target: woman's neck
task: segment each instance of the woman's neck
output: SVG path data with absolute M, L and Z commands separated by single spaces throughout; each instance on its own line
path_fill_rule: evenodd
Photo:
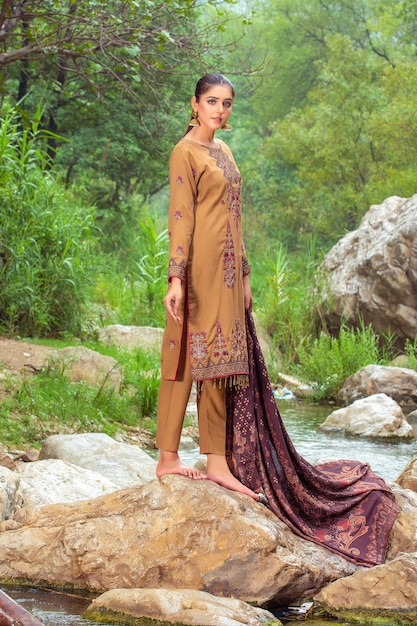
M 209 147 L 215 145 L 215 141 L 214 132 L 210 133 L 206 132 L 200 127 L 194 127 L 186 134 L 189 138 L 202 144 Z

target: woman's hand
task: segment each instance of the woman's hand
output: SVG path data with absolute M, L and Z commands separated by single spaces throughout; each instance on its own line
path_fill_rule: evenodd
M 166 295 L 163 300 L 167 314 L 171 316 L 177 323 L 182 322 L 178 315 L 183 297 L 181 279 L 177 277 L 171 277 L 169 286 Z
M 244 301 L 245 309 L 251 311 L 252 311 L 252 303 L 253 305 L 252 294 L 249 279 L 249 275 L 245 275 L 243 278 L 243 283 Z

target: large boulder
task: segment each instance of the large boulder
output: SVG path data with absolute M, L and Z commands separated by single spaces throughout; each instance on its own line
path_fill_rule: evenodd
M 105 345 L 110 345 L 132 350 L 138 348 L 153 351 L 160 351 L 162 342 L 163 329 L 147 326 L 127 326 L 119 324 L 105 326 L 99 330 L 99 341 Z
M 326 277 L 326 292 L 322 306 L 323 312 L 337 328 L 342 320 L 357 324 L 362 320 L 376 331 L 382 333 L 393 333 L 399 337 L 414 339 L 417 333 L 417 195 L 409 199 L 397 197 L 388 198 L 380 205 L 372 206 L 363 218 L 357 230 L 347 233 L 327 254 L 322 264 L 322 269 Z
M 389 396 L 408 412 L 417 407 L 417 372 L 411 369 L 388 366 L 382 366 L 373 364 L 362 368 L 346 379 L 339 391 L 337 395 L 337 400 L 339 404 L 346 405 L 351 403 L 358 399 L 377 394 L 383 393 Z
M 270 612 L 260 608 L 254 607 L 236 598 L 219 598 L 205 592 L 183 589 L 179 590 L 157 589 L 115 589 L 106 592 L 92 602 L 83 616 L 92 620 L 101 622 L 105 619 L 114 618 L 121 620 L 126 617 L 147 618 L 163 623 L 167 622 L 195 626 L 262 626 L 267 622 L 268 626 L 278 626 L 282 623 Z
M 371 623 L 372 616 L 377 619 L 375 623 L 383 623 L 393 625 L 417 624 L 417 553 L 400 555 L 391 562 L 365 570 L 359 571 L 347 578 L 340 579 L 332 583 L 315 596 L 315 601 L 334 616 L 346 619 L 355 618 L 355 623 L 362 614 L 363 623 Z
M 388 439 L 386 438 L 410 439 L 414 437 L 412 426 L 406 420 L 400 406 L 391 398 L 382 392 L 355 401 L 350 406 L 338 409 L 331 413 L 319 428 L 324 431 L 342 431 L 347 434 L 375 438 Z
M 82 346 L 72 346 L 57 350 L 52 357 L 52 362 L 59 367 L 63 368 L 69 378 L 73 382 L 78 382 L 82 381 L 93 386 L 103 388 L 111 388 L 119 392 L 123 377 L 118 362 L 112 357 L 103 355 L 98 352 Z
M 341 578 L 331 583 L 313 597 L 319 609 L 315 608 L 315 612 L 319 613 L 324 609 L 326 613 L 336 617 L 366 624 L 377 623 L 402 626 L 416 624 L 417 618 L 417 494 L 408 489 L 403 489 L 393 482 L 392 487 L 399 505 L 399 513 L 391 532 L 386 552 L 386 563 L 367 569 L 360 569 L 351 576 Z
M 59 459 L 100 474 L 105 477 L 120 488 L 136 485 L 142 485 L 154 480 L 156 471 L 156 461 L 140 448 L 136 446 L 118 442 L 103 433 L 83 433 L 85 434 L 52 435 L 47 438 L 40 452 L 39 460 L 52 459 Z
M 216 596 L 233 597 L 262 606 L 293 603 L 311 596 L 332 581 L 357 571 L 357 566 L 322 547 L 298 537 L 267 508 L 248 497 L 225 489 L 210 481 L 193 481 L 181 476 L 170 475 L 143 486 L 119 490 L 92 500 L 19 510 L 14 516 L 15 530 L 0 533 L 0 581 L 13 580 L 100 592 L 116 588 L 173 588 L 205 591 Z

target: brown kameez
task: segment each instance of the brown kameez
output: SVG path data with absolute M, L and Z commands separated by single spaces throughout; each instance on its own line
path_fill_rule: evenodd
M 170 161 L 170 200 L 168 224 L 170 238 L 169 259 L 169 278 L 176 276 L 181 279 L 184 293 L 183 300 L 188 309 L 188 322 L 186 330 L 168 316 L 162 344 L 162 377 L 168 380 L 176 380 L 181 346 L 184 329 L 188 332 L 187 340 L 190 358 L 192 380 L 197 381 L 212 380 L 221 385 L 223 381 L 233 385 L 245 384 L 248 374 L 248 361 L 245 328 L 244 298 L 242 277 L 250 272 L 242 236 L 241 211 L 241 177 L 228 145 L 217 139 L 214 147 L 207 147 L 185 136 L 174 148 Z M 179 317 L 185 318 L 182 310 Z

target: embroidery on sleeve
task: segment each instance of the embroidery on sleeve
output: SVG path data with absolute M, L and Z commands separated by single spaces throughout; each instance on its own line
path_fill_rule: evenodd
M 176 260 L 172 258 L 169 261 L 169 278 L 175 277 L 179 277 L 182 281 L 185 279 L 186 267 L 185 259 L 179 263 L 178 264 Z

